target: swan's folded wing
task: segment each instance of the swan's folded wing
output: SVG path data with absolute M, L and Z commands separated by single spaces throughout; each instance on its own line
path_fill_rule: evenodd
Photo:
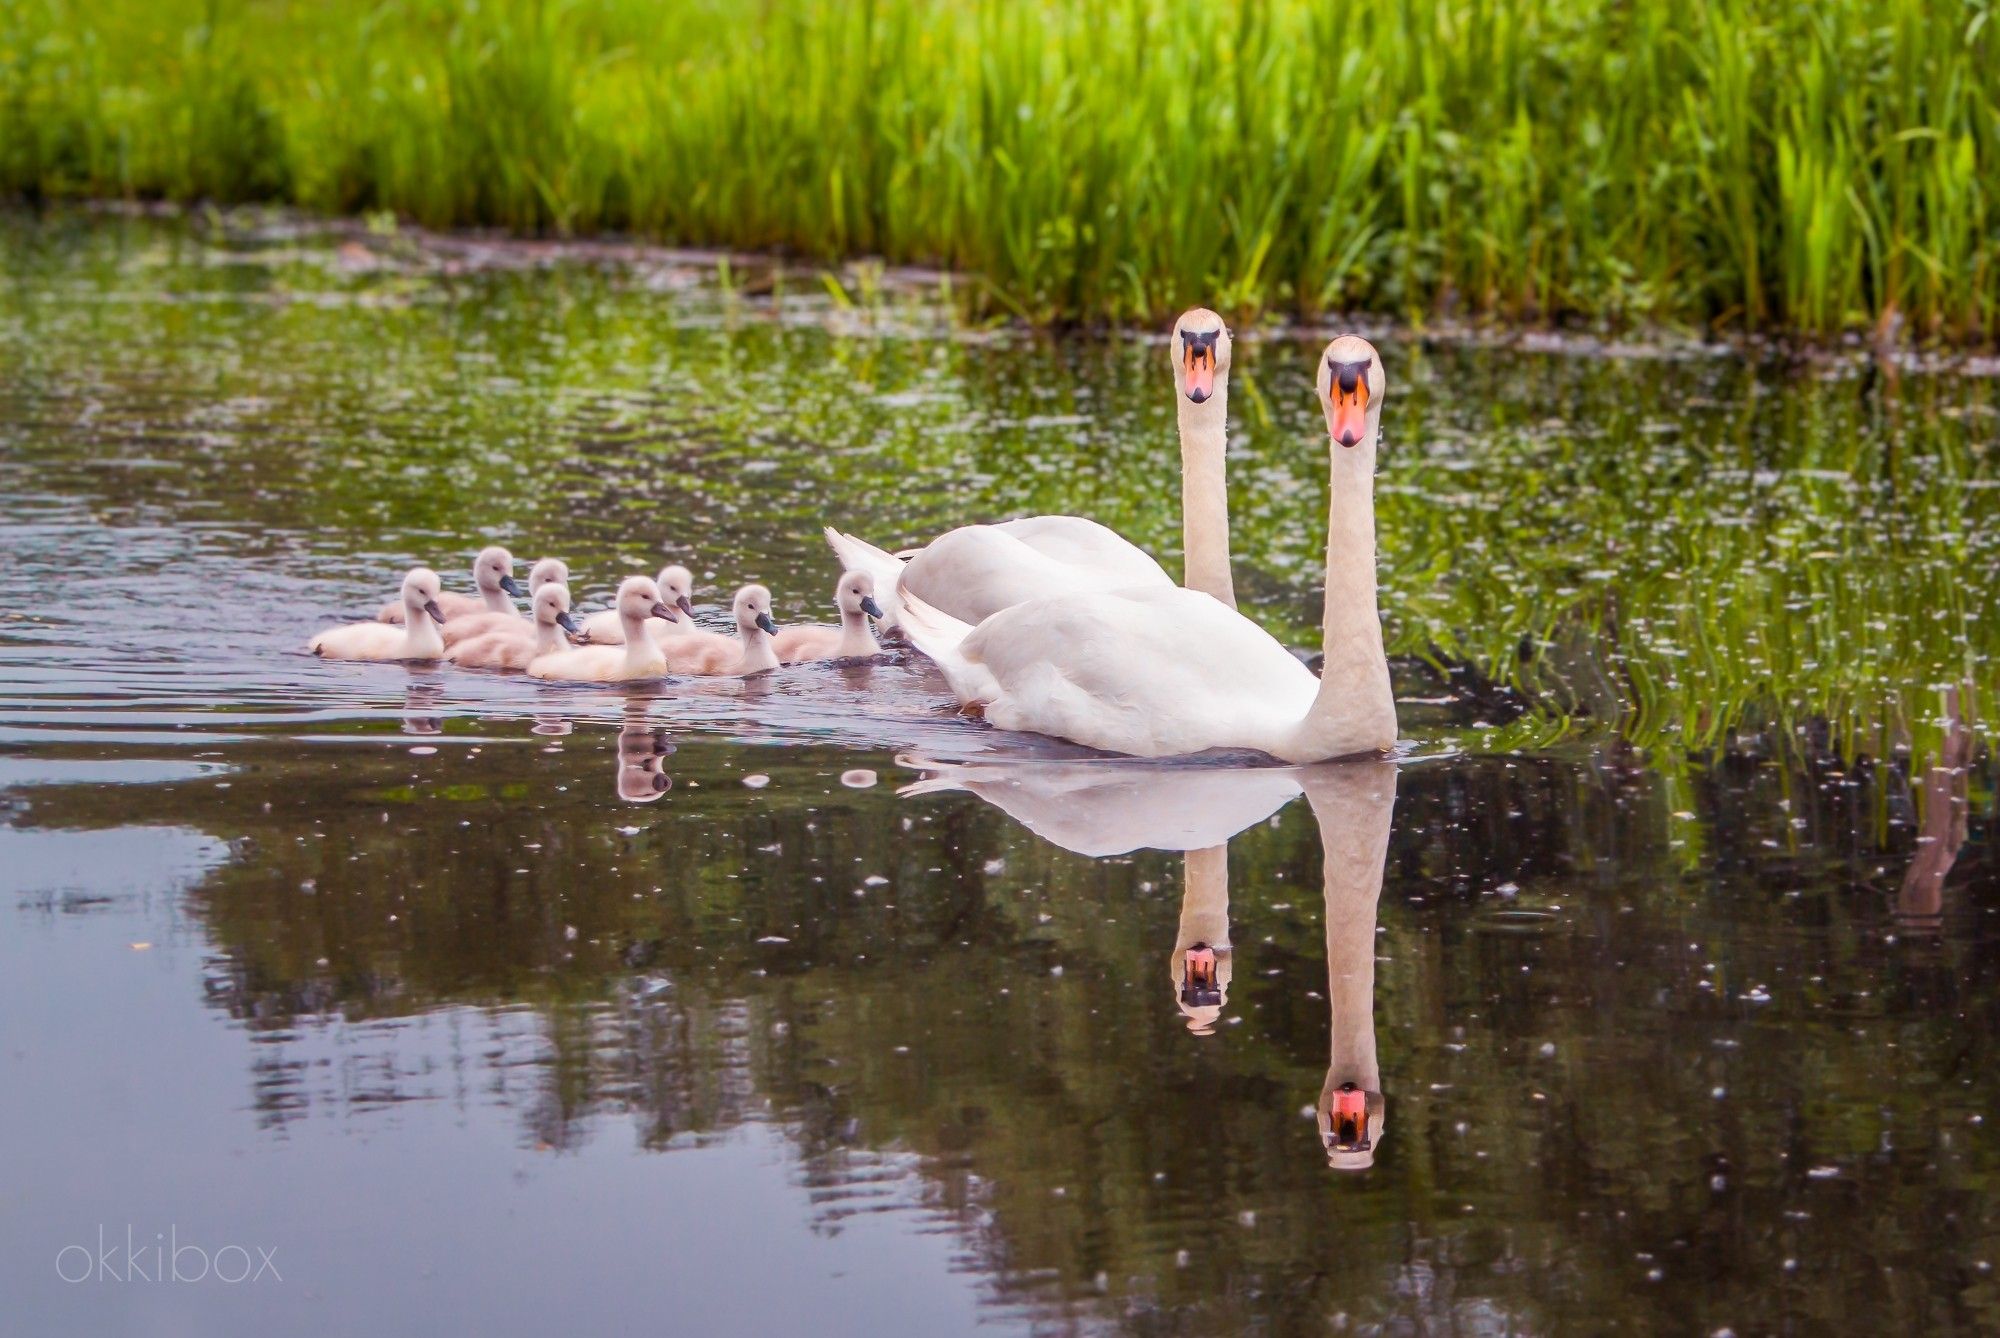
M 1000 685 L 1003 699 L 987 716 L 997 724 L 1042 732 L 1093 746 L 1143 756 L 1160 756 L 1234 747 L 1270 750 L 1309 711 L 1319 683 L 1297 658 L 1255 624 L 1203 593 L 1172 587 L 1031 601 L 1006 610 L 978 626 L 960 647 L 966 659 L 983 665 Z
M 1032 516 L 991 527 L 1032 548 L 1051 561 L 1092 574 L 1099 589 L 1114 589 L 1130 586 L 1171 586 L 1175 583 L 1154 558 L 1106 526 L 1086 518 L 1071 516 Z
M 994 525 L 964 526 L 941 535 L 914 558 L 903 574 L 903 588 L 956 619 L 976 624 L 1011 606 L 1031 600 L 1131 587 L 1172 588 L 1172 582 L 1155 561 L 1105 527 L 1073 517 L 1036 517 Z

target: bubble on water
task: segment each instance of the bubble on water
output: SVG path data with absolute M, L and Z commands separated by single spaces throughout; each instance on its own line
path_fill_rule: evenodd
M 878 776 L 874 770 L 861 768 L 844 771 L 840 777 L 840 783 L 849 788 L 870 788 L 877 784 Z
M 771 779 L 768 775 L 760 773 L 752 773 L 742 777 L 742 783 L 746 788 L 761 789 L 766 787 L 771 783 Z

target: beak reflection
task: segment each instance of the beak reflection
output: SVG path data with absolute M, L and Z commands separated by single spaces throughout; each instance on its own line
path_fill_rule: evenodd
M 1207 943 L 1196 943 L 1188 949 L 1184 957 L 1185 968 L 1181 996 L 1182 1003 L 1189 1007 L 1218 1007 L 1224 1002 L 1217 977 L 1217 960 L 1215 950 Z

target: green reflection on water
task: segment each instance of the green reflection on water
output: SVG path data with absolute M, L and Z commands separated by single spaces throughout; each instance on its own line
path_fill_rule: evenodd
M 248 554 L 390 586 L 394 567 L 418 555 L 442 566 L 486 538 L 563 551 L 593 594 L 665 552 L 691 557 L 712 601 L 751 578 L 778 590 L 781 617 L 823 617 L 832 575 L 817 533 L 826 519 L 889 543 L 912 542 L 962 519 L 1058 509 L 1096 516 L 1171 560 L 1179 542 L 1170 390 L 1161 350 L 1143 343 L 1077 344 L 954 332 L 921 294 L 891 294 L 865 310 L 810 296 L 748 298 L 688 265 L 559 263 L 526 269 L 419 250 L 408 239 L 371 246 L 270 230 L 224 236 L 149 221 L 31 224 L 7 223 L 8 284 L 0 294 L 4 446 L 42 489 L 113 521 L 222 526 Z M 1672 757 L 1753 735 L 1752 746 L 1936 755 L 1946 726 L 1941 691 L 1958 686 L 1973 729 L 1990 736 L 2000 507 L 1994 380 L 1821 368 L 1790 372 L 1698 357 L 1582 357 L 1386 340 L 1391 386 L 1379 496 L 1383 598 L 1392 652 L 1470 685 L 1514 689 L 1465 714 L 1474 746 L 1504 748 L 1602 728 Z M 1314 339 L 1242 340 L 1236 361 L 1231 483 L 1238 570 L 1246 607 L 1291 643 L 1313 644 L 1324 488 L 1321 434 L 1307 379 Z
M 1390 785 L 1348 772 L 1230 842 L 1224 908 L 1232 967 L 1216 1036 L 1188 1035 L 1173 967 L 1203 909 L 1179 854 L 1084 859 L 1037 838 L 980 800 L 842 789 L 852 751 L 741 749 L 682 736 L 665 807 L 608 807 L 620 756 L 613 730 L 582 727 L 551 753 L 504 742 L 416 757 L 379 739 L 304 754 L 281 739 L 237 747 L 228 789 L 203 776 L 138 787 L 43 786 L 18 794 L 16 821 L 36 829 L 86 831 L 192 823 L 229 843 L 231 858 L 186 895 L 217 951 L 205 999 L 258 1037 L 246 1082 L 267 1125 L 466 1097 L 505 1113 L 526 1143 L 561 1150 L 632 1128 L 644 1148 L 683 1148 L 748 1121 L 773 1121 L 796 1143 L 826 1227 L 869 1205 L 876 1152 L 916 1153 L 927 1203 L 960 1230 L 1000 1301 L 1038 1319 L 1121 1316 L 1132 1328 L 1501 1319 L 1541 1332 L 1621 1314 L 1642 1328 L 1991 1324 L 2000 1300 L 1975 1264 L 2000 1245 L 1996 1147 L 1978 1125 L 1996 1090 L 1990 765 L 1953 779 L 1960 824 L 1868 837 L 1870 809 L 1910 801 L 1897 785 L 1769 766 L 1716 771 L 1692 797 L 1608 754 L 1410 766 Z M 1373 1072 L 1388 1109 L 1369 1173 L 1330 1172 L 1311 1115 L 1328 1083 Z M 390 1023 L 462 1004 L 494 1011 L 440 1036 Z M 335 1072 L 304 1062 L 324 1021 L 354 1024 Z M 1713 845 L 1701 870 L 1676 873 L 1667 843 L 1696 823 Z M 1958 866 L 1941 913 L 1923 876 L 1927 836 Z M 763 791 L 737 783 L 752 767 L 773 776 Z

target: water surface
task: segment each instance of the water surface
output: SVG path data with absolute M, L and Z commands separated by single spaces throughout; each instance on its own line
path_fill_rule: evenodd
M 959 329 L 927 292 L 863 300 L 797 274 L 723 284 L 697 257 L 427 245 L 240 218 L 227 227 L 62 216 L 0 225 L 0 551 L 11 593 L 0 634 L 0 1127 L 17 1153 L 0 1198 L 0 1278 L 25 1331 L 402 1332 L 642 1328 L 694 1332 L 1220 1331 L 1943 1331 L 2000 1325 L 1994 1120 L 2000 1000 L 1991 731 L 1999 500 L 1993 381 L 1850 366 L 1755 367 L 1707 352 L 1380 342 L 1392 377 L 1380 490 L 1384 598 L 1408 745 L 1401 763 L 1297 771 L 1131 767 L 1002 737 L 952 715 L 937 678 L 915 658 L 622 692 L 439 669 L 324 664 L 301 652 L 316 626 L 373 609 L 413 560 L 459 576 L 483 542 L 569 558 L 587 604 L 628 571 L 688 560 L 710 619 L 744 579 L 772 585 L 781 619 L 825 616 L 834 575 L 816 533 L 826 519 L 896 544 L 962 519 L 1058 508 L 1097 515 L 1172 559 L 1179 533 L 1163 350 Z M 1308 374 L 1321 331 L 1238 341 L 1231 460 L 1240 593 L 1289 642 L 1310 643 L 1324 480 Z M 98 1230 L 274 1250 L 282 1282 L 65 1281 Z

